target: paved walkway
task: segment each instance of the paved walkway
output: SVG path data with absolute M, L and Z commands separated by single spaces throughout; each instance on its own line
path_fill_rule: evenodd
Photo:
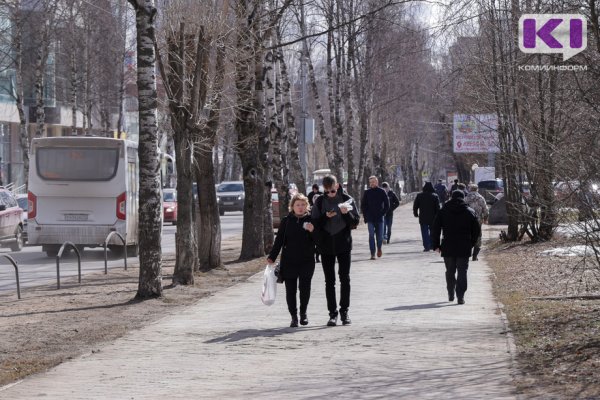
M 443 263 L 437 253 L 423 253 L 417 221 L 412 215 L 411 205 L 404 205 L 396 211 L 392 243 L 384 247 L 383 258 L 370 261 L 365 227 L 355 231 L 355 250 L 353 254 L 351 308 L 352 326 L 325 327 L 327 316 L 322 272 L 318 264 L 314 280 L 307 327 L 288 328 L 289 321 L 282 285 L 275 305 L 267 307 L 260 302 L 261 274 L 185 309 L 179 315 L 169 316 L 101 348 L 100 352 L 89 354 L 0 390 L 0 399 L 163 399 L 218 398 L 270 399 L 283 398 L 320 399 L 324 398 L 373 399 L 515 399 L 511 378 L 511 360 L 504 328 L 491 292 L 489 270 L 484 261 L 472 263 L 469 272 L 469 287 L 463 307 L 447 302 Z

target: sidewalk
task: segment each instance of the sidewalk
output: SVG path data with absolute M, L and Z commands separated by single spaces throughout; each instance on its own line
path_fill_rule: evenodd
M 328 316 L 324 293 L 324 279 L 319 263 L 316 270 L 308 313 L 310 323 L 307 327 L 289 328 L 289 316 L 286 309 L 284 288 L 280 284 L 277 303 L 270 307 L 263 306 L 259 298 L 262 281 L 262 272 L 245 282 L 218 293 L 184 310 L 178 315 L 168 316 L 145 328 L 131 333 L 98 351 L 63 364 L 49 371 L 0 390 L 0 399 L 29 399 L 39 397 L 50 399 L 179 399 L 202 398 L 270 399 L 283 398 L 320 399 L 324 398 L 415 399 L 459 398 L 464 399 L 516 399 L 511 381 L 511 358 L 503 325 L 491 292 L 488 269 L 484 260 L 471 263 L 469 270 L 469 288 L 462 306 L 447 302 L 443 262 L 437 253 L 423 253 L 418 225 L 409 203 L 396 210 L 391 245 L 385 245 L 383 258 L 370 261 L 366 229 L 364 225 L 353 233 L 355 246 L 351 273 L 352 289 L 350 314 L 354 324 L 347 326 L 325 327 Z

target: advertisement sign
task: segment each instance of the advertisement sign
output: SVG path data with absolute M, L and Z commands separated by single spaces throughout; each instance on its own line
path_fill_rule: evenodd
M 455 153 L 495 153 L 499 152 L 497 128 L 498 124 L 496 114 L 476 114 L 472 115 L 462 114 L 455 114 L 453 124 L 453 148 Z

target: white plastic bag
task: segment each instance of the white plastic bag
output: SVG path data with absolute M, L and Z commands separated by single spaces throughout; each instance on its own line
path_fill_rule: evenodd
M 353 209 L 352 203 L 353 199 L 350 199 L 345 202 L 337 204 L 339 208 L 345 208 L 349 211 L 352 211 Z
M 263 286 L 262 290 L 261 299 L 264 304 L 268 306 L 274 304 L 276 298 L 277 284 L 277 278 L 275 274 L 275 264 L 271 264 L 266 266 L 263 277 Z

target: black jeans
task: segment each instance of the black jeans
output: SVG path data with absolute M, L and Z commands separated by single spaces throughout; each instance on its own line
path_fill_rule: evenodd
M 309 302 L 311 289 L 311 281 L 313 276 L 314 269 L 309 273 L 304 273 L 297 277 L 284 279 L 286 290 L 286 300 L 290 314 L 293 315 L 297 315 L 297 302 L 296 295 L 298 287 L 298 283 L 299 281 L 300 301 L 300 314 L 306 314 L 307 308 Z
M 462 299 L 467 289 L 467 274 L 469 259 L 469 257 L 444 257 L 444 261 L 446 268 L 446 279 L 448 294 L 452 296 L 456 290 L 456 298 Z
M 335 269 L 335 263 L 336 257 L 338 262 L 338 272 L 340 283 L 340 311 L 347 311 L 350 303 L 350 278 L 351 252 L 341 253 L 342 254 L 332 255 L 322 254 L 321 257 L 323 270 L 325 277 L 325 286 L 327 302 L 327 306 L 330 314 L 333 315 L 337 313 L 336 290 L 335 286 L 336 282 Z

